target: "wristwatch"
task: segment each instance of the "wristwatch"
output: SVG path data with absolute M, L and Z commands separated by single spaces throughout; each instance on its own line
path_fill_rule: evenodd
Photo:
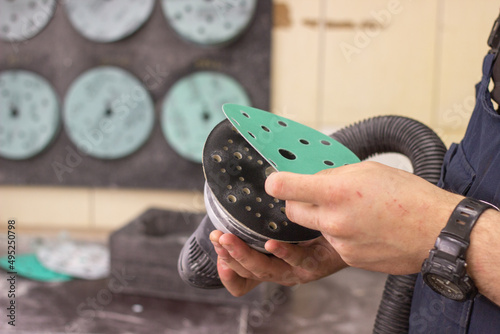
M 446 225 L 441 232 L 437 239 L 433 249 L 430 250 L 429 256 L 424 262 L 422 266 L 422 273 L 423 279 L 428 286 L 436 292 L 450 299 L 458 301 L 464 301 L 473 298 L 477 293 L 477 289 L 472 279 L 467 275 L 466 270 L 467 264 L 465 259 L 465 255 L 470 243 L 470 235 L 473 227 L 480 216 L 486 209 L 494 209 L 499 210 L 495 206 L 486 202 L 477 200 L 470 198 L 464 198 L 456 207 L 452 213 Z

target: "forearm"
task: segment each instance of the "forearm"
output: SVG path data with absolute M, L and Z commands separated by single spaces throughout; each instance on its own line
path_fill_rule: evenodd
M 468 272 L 474 281 L 480 292 L 494 303 L 500 306 L 500 235 L 500 212 L 491 209 L 485 211 L 480 217 L 472 231 L 471 236 L 471 242 L 466 255 L 468 266 Z

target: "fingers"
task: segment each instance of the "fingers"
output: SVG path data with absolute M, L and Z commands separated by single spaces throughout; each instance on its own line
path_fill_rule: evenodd
M 332 178 L 336 171 L 332 169 L 322 173 L 322 172 L 312 175 L 297 174 L 288 172 L 282 172 L 272 173 L 267 179 L 265 185 L 265 189 L 268 194 L 274 197 L 284 200 L 291 200 L 314 204 L 323 204 L 328 197 L 325 192 L 334 190 L 324 186 L 327 184 L 334 184 Z
M 255 250 L 250 248 L 247 244 L 237 237 L 231 234 L 224 234 L 219 239 L 220 245 L 229 253 L 230 258 L 225 261 L 241 276 L 266 281 L 271 279 L 273 275 L 269 272 L 269 268 L 272 267 L 272 258 Z
M 219 275 L 221 281 L 225 287 L 233 296 L 238 297 L 242 296 L 247 293 L 259 284 L 260 284 L 260 281 L 252 280 L 239 276 L 235 271 L 231 269 L 227 263 L 223 260 L 219 258 L 217 262 L 217 266 Z
M 314 241 L 315 247 L 302 246 L 281 242 L 274 240 L 269 240 L 265 245 L 266 250 L 276 256 L 269 256 L 253 250 L 240 239 L 233 235 L 229 234 L 219 234 L 218 242 L 214 242 L 214 246 L 218 254 L 222 264 L 226 265 L 241 277 L 253 279 L 261 281 L 272 281 L 287 284 L 293 283 L 283 273 L 297 269 L 307 269 L 312 258 L 316 261 L 323 260 L 317 250 L 318 241 Z M 324 244 L 329 244 L 325 240 Z
M 269 265 L 269 257 L 252 249 L 237 237 L 231 234 L 224 234 L 219 231 L 214 231 L 210 234 L 210 238 L 218 255 L 219 259 L 222 264 L 227 266 L 238 275 L 243 278 L 264 280 L 269 276 L 262 268 Z
M 214 231 L 209 235 L 215 250 L 218 255 L 218 260 L 222 260 L 222 264 L 230 267 L 231 270 L 235 272 L 240 276 L 246 278 L 252 278 L 255 276 L 251 272 L 244 268 L 241 264 L 234 260 L 228 250 L 222 246 L 220 242 L 220 237 L 224 234 L 219 231 Z
M 286 212 L 287 218 L 293 222 L 308 228 L 316 230 L 321 230 L 321 224 L 324 219 L 321 219 L 321 207 L 314 204 L 300 202 L 287 200 L 286 203 Z
M 297 245 L 285 243 L 274 240 L 269 240 L 265 245 L 266 250 L 272 253 L 277 257 L 281 259 L 293 267 L 303 267 L 305 261 L 310 258 L 314 256 L 313 249 L 305 248 L 301 247 Z
M 220 232 L 212 232 L 211 237 L 213 243 L 216 251 L 219 256 L 219 262 L 228 267 L 236 274 L 242 278 L 251 280 L 262 281 L 271 281 L 287 285 L 293 284 L 296 280 L 289 277 L 293 270 L 289 264 L 277 257 L 264 254 L 252 249 L 240 239 L 231 234 L 223 234 Z M 225 279 L 231 279 L 237 282 L 236 278 L 228 275 L 227 278 L 223 272 L 218 275 L 223 275 Z M 233 283 L 236 285 L 241 283 Z M 218 237 L 217 241 L 214 240 Z
M 249 278 L 252 274 L 232 259 L 227 250 L 220 245 L 219 240 L 223 233 L 216 230 L 211 232 L 210 238 L 218 255 L 217 266 L 219 277 L 226 288 L 233 296 L 239 297 L 247 293 L 261 282 Z M 231 261 L 231 265 L 227 263 Z

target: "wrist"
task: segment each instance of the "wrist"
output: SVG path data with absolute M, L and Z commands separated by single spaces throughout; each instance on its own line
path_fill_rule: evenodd
M 418 265 L 421 266 L 423 261 L 428 257 L 430 251 L 434 246 L 436 241 L 442 230 L 446 225 L 449 218 L 454 209 L 460 201 L 464 199 L 464 196 L 458 195 L 454 193 L 449 193 L 447 192 L 446 196 L 441 198 L 440 205 L 434 205 L 435 209 L 435 212 L 430 213 L 430 217 L 433 217 L 433 224 L 428 227 L 428 231 L 425 240 L 425 244 L 423 247 L 423 255 Z
M 467 264 L 468 262 L 467 271 L 468 275 L 472 278 L 480 291 L 485 290 L 490 282 L 488 278 L 491 274 L 492 268 L 496 268 L 498 260 L 495 255 L 491 254 L 494 249 L 490 248 L 498 243 L 498 233 L 495 233 L 495 229 L 498 225 L 499 213 L 494 210 L 486 210 L 478 220 L 471 234 L 469 247 L 466 254 Z
M 490 204 L 470 198 L 463 198 L 452 212 L 445 227 L 444 227 L 436 241 L 434 248 L 430 251 L 428 259 L 425 260 L 422 266 L 422 272 L 423 278 L 427 285 L 435 291 L 451 299 L 459 301 L 464 301 L 474 297 L 477 292 L 477 287 L 468 271 L 474 271 L 476 274 L 481 272 L 481 269 L 469 269 L 470 258 L 466 258 L 469 252 L 471 242 L 472 232 L 483 215 L 485 215 L 482 228 L 479 229 L 479 237 L 489 235 L 482 229 L 487 228 L 486 224 L 489 220 L 485 212 L 497 210 L 491 210 L 496 208 Z M 472 255 L 481 259 L 485 254 L 481 241 L 476 235 L 476 250 L 472 249 L 472 254 L 478 252 L 480 256 Z M 480 261 L 475 267 L 481 267 Z

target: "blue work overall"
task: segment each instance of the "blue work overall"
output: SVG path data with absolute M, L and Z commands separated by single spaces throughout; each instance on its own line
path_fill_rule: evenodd
M 476 87 L 476 103 L 465 136 L 459 144 L 453 144 L 446 154 L 443 166 L 441 179 L 437 185 L 443 188 L 460 194 L 489 202 L 500 207 L 500 116 L 494 108 L 492 104 L 490 92 L 488 88 L 495 59 L 494 54 L 489 54 L 484 58 L 482 80 Z M 423 281 L 419 274 L 415 287 L 410 319 L 410 333 L 479 333 L 483 334 L 500 333 L 500 308 L 482 295 L 478 295 L 472 300 L 464 302 L 456 302 L 448 299 L 432 291 Z

